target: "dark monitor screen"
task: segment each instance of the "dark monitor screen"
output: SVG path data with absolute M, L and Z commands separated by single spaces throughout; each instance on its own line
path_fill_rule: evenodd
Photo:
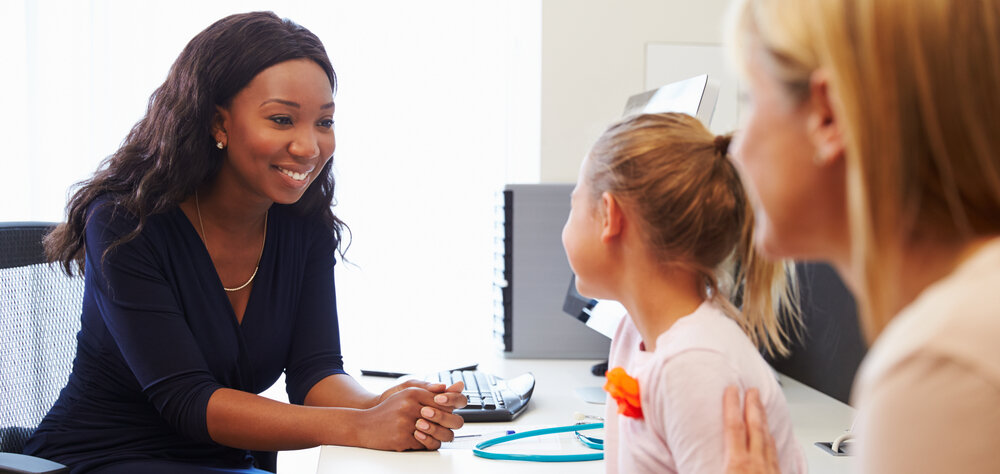
M 627 313 L 626 309 L 617 301 L 592 299 L 581 295 L 576 289 L 575 275 L 571 277 L 563 307 L 563 311 L 579 320 L 592 329 L 609 338 L 612 337 L 620 321 Z

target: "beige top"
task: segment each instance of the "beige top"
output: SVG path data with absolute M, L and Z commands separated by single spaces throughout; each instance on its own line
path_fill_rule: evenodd
M 1000 238 L 992 240 L 959 266 L 953 273 L 929 287 L 891 322 L 870 350 L 860 369 L 853 391 L 859 418 L 856 425 L 861 473 L 1000 473 Z

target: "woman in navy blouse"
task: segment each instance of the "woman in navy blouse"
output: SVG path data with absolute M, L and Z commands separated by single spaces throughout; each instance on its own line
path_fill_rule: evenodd
M 452 410 L 466 404 L 460 387 L 408 382 L 377 395 L 368 392 L 342 370 L 333 273 L 344 224 L 332 214 L 334 182 L 331 170 L 335 142 L 333 124 L 336 77 L 322 43 L 309 30 L 269 13 L 250 13 L 225 17 L 196 36 L 185 48 L 120 149 L 71 197 L 67 218 L 45 241 L 49 256 L 69 272 L 83 270 L 86 286 L 76 360 L 66 388 L 26 446 L 26 452 L 67 464 L 76 472 L 260 472 L 255 465 L 274 469 L 253 452 L 303 448 L 325 444 L 361 446 L 388 450 L 437 449 L 463 422 Z M 284 370 L 290 405 L 255 395 L 274 383 Z

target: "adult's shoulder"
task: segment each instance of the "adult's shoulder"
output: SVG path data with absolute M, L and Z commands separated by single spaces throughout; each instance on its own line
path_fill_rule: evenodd
M 929 287 L 915 300 L 894 318 L 873 345 L 860 369 L 855 391 L 860 397 L 881 380 L 896 371 L 905 369 L 908 361 L 926 357 L 948 360 L 961 364 L 1000 385 L 1000 292 L 995 291 L 1000 285 L 1000 237 L 987 244 L 949 275 Z
M 323 216 L 319 213 L 306 214 L 301 212 L 292 206 L 280 204 L 273 204 L 269 211 L 269 219 L 282 230 L 306 238 L 321 238 L 336 237 L 336 233 L 335 229 L 325 222 Z
M 140 218 L 122 202 L 120 196 L 112 193 L 105 193 L 96 197 L 87 207 L 85 231 L 90 244 L 94 243 L 94 239 L 98 239 L 106 244 L 117 241 L 129 235 L 130 242 L 148 234 L 149 220 L 147 216 L 145 228 L 141 230 L 139 234 L 132 234 L 140 225 Z
M 859 416 L 855 426 L 859 439 L 858 465 L 865 472 L 937 473 L 941 472 L 996 473 L 1000 467 L 1000 452 L 996 448 L 996 441 L 1000 436 L 1000 411 L 996 410 L 1000 397 L 995 380 L 989 380 L 983 372 L 952 358 L 939 357 L 927 352 L 918 352 L 908 358 L 882 377 L 856 404 Z
M 87 224 L 98 223 L 106 226 L 111 224 L 122 225 L 129 225 L 133 227 L 138 223 L 138 217 L 125 206 L 121 201 L 120 196 L 112 193 L 104 193 L 95 197 L 87 207 Z
M 134 231 L 140 227 L 141 218 L 122 201 L 122 196 L 114 193 L 104 193 L 96 197 L 87 207 L 85 231 L 88 235 L 98 232 L 106 238 L 112 236 L 119 238 L 130 235 L 130 241 L 145 238 L 153 238 L 164 233 L 166 222 L 171 220 L 178 208 L 175 206 L 166 211 L 145 215 L 139 234 L 131 235 Z M 163 238 L 174 238 L 170 235 Z
M 298 248 L 315 256 L 320 255 L 333 258 L 338 247 L 337 231 L 325 222 L 321 214 L 303 214 L 290 205 L 274 204 L 269 211 L 270 228 L 276 237 L 284 248 Z

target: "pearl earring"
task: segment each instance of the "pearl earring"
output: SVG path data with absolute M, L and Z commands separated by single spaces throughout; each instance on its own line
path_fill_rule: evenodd
M 824 166 L 831 160 L 827 153 L 822 152 L 822 151 L 817 149 L 813 156 L 813 164 L 820 166 Z
M 222 141 L 217 141 L 216 145 L 218 149 L 222 150 L 223 148 L 224 150 L 225 146 Z

